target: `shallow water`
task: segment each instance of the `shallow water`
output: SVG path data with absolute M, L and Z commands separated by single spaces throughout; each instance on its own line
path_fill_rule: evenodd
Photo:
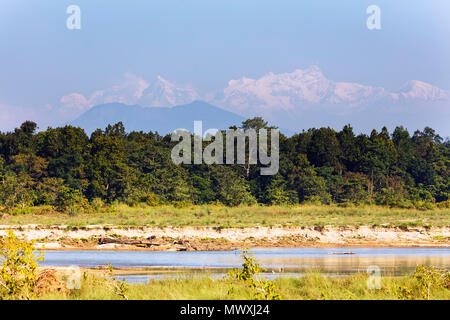
M 300 276 L 309 270 L 317 270 L 329 275 L 339 276 L 346 275 L 356 272 L 365 272 L 369 266 L 378 266 L 384 275 L 403 275 L 412 273 L 417 265 L 432 265 L 446 268 L 450 268 L 450 248 L 346 248 L 256 248 L 252 249 L 258 262 L 264 267 L 269 269 L 268 278 L 280 276 Z M 162 271 L 158 273 L 129 275 L 124 276 L 129 282 L 142 282 L 151 279 L 182 277 L 195 274 L 197 276 L 202 274 L 214 277 L 220 277 L 224 275 L 224 270 L 241 266 L 242 260 L 241 251 L 207 251 L 173 252 L 129 251 L 87 251 L 45 251 L 45 260 L 39 264 L 45 266 L 69 266 L 92 267 L 103 266 L 110 262 L 115 268 L 148 268 L 152 269 L 169 268 L 178 271 L 169 273 Z M 355 254 L 341 254 L 352 252 Z

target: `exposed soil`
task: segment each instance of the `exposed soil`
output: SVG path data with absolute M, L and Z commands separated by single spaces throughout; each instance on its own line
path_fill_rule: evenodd
M 245 247 L 350 247 L 360 246 L 381 247 L 399 246 L 410 247 L 420 246 L 450 247 L 450 227 L 432 228 L 417 227 L 413 228 L 367 227 L 268 227 L 234 228 L 221 229 L 209 227 L 159 228 L 116 227 L 90 226 L 81 229 L 71 228 L 65 226 L 43 227 L 39 225 L 28 225 L 24 226 L 0 226 L 0 236 L 5 235 L 8 230 L 12 230 L 20 237 L 36 241 L 36 246 L 51 250 L 69 250 L 74 249 L 97 250 L 138 250 L 161 251 L 191 251 L 230 250 Z

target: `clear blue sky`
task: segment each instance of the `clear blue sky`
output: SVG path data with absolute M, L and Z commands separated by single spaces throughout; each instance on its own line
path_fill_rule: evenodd
M 126 71 L 150 80 L 159 74 L 176 83 L 190 85 L 202 93 L 219 90 L 226 86 L 227 81 L 245 76 L 258 77 L 270 72 L 288 72 L 314 64 L 319 66 L 329 79 L 337 81 L 352 81 L 396 90 L 407 80 L 415 79 L 424 81 L 445 89 L 450 90 L 450 1 L 446 0 L 316 0 L 312 1 L 286 0 L 130 0 L 126 1 L 104 0 L 0 0 L 0 104 L 32 107 L 55 103 L 66 94 L 76 92 L 89 95 L 93 90 L 112 86 Z M 371 4 L 380 5 L 382 18 L 382 31 L 369 31 L 366 27 L 366 8 Z M 66 29 L 66 8 L 72 4 L 79 5 L 82 11 L 82 29 L 74 31 Z

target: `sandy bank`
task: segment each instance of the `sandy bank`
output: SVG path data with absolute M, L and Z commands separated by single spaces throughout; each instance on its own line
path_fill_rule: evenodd
M 168 227 L 164 228 L 138 227 L 89 226 L 79 229 L 70 228 L 66 226 L 43 227 L 39 225 L 7 226 L 0 225 L 0 236 L 5 235 L 8 230 L 12 230 L 19 236 L 29 240 L 35 240 L 38 246 L 43 246 L 48 249 L 65 249 L 144 250 L 170 251 L 181 250 L 229 250 L 245 246 L 250 247 L 310 247 L 343 246 L 433 246 L 450 247 L 450 227 L 442 227 L 426 228 L 422 227 L 408 228 L 373 227 L 364 226 L 358 227 L 269 227 L 231 228 L 221 229 L 209 227 L 186 227 L 180 228 Z

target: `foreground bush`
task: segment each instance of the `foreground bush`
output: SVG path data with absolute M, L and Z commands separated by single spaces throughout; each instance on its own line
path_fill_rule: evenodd
M 244 284 L 252 291 L 252 299 L 259 300 L 281 300 L 281 295 L 277 291 L 275 284 L 271 281 L 258 277 L 262 273 L 268 271 L 259 265 L 251 252 L 247 249 L 243 249 L 242 255 L 243 259 L 242 269 L 235 269 L 227 273 L 228 278 L 233 284 L 238 283 Z M 235 287 L 231 287 L 227 294 L 234 296 Z
M 34 295 L 34 291 L 38 277 L 37 271 L 39 257 L 35 256 L 34 251 L 33 242 L 22 241 L 15 236 L 13 232 L 10 231 L 7 236 L 0 240 L 0 258 L 2 261 L 0 268 L 0 299 L 31 299 Z

